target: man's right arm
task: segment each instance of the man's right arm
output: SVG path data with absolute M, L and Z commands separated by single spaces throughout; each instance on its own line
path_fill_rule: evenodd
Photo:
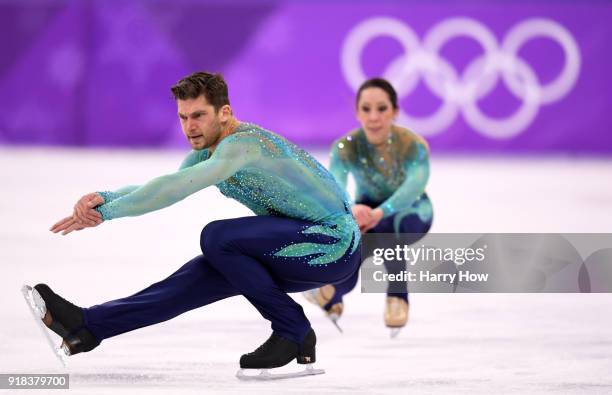
M 103 203 L 108 203 L 114 200 L 130 193 L 141 187 L 141 185 L 129 185 L 118 189 L 114 191 L 100 191 L 96 192 L 102 197 L 104 201 Z M 206 159 L 208 155 L 208 150 L 199 151 L 193 150 L 182 160 L 179 170 L 181 170 L 192 166 Z
M 106 203 L 110 202 L 130 193 L 140 187 L 139 185 L 130 185 L 118 189 L 114 191 L 101 191 L 95 192 L 100 195 L 104 201 Z
M 140 185 L 129 185 L 113 191 L 99 191 L 87 194 L 80 198 L 77 202 L 74 207 L 73 215 L 77 222 L 94 226 L 101 218 L 98 212 L 90 210 L 98 206 L 107 203 L 109 203 L 134 191 L 141 187 Z M 193 150 L 183 159 L 179 168 L 181 170 L 192 166 L 208 158 L 208 150 L 203 150 L 199 151 Z
M 195 165 L 203 161 L 208 159 L 209 153 L 207 148 L 203 150 L 193 150 L 185 157 L 180 166 L 178 170 L 182 170 Z
M 96 208 L 104 220 L 108 220 L 128 216 L 137 216 L 169 206 L 204 188 L 218 183 L 232 176 L 241 169 L 259 158 L 261 151 L 260 146 L 247 139 L 231 136 L 225 139 L 210 158 L 199 163 L 183 168 L 177 172 L 159 177 L 152 180 L 123 196 L 110 202 L 106 202 L 102 205 Z

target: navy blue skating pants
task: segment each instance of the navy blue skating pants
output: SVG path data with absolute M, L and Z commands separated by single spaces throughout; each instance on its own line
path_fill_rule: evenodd
M 306 242 L 331 244 L 338 240 L 319 234 L 302 234 L 302 230 L 315 224 L 305 221 L 280 217 L 254 216 L 210 222 L 201 232 L 201 248 L 203 253 L 185 264 L 177 271 L 168 277 L 129 297 L 111 301 L 85 309 L 85 325 L 99 341 L 133 330 L 168 320 L 185 312 L 232 296 L 243 295 L 271 325 L 274 333 L 300 344 L 310 329 L 310 324 L 301 307 L 286 293 L 298 292 L 351 278 L 359 270 L 359 247 L 351 254 L 352 245 L 339 260 L 323 265 L 310 265 L 305 258 L 291 258 L 275 256 L 274 252 L 289 244 Z
M 408 245 L 413 244 L 422 239 L 429 230 L 431 228 L 433 217 L 427 221 L 423 221 L 417 214 L 411 214 L 404 217 L 400 222 L 399 231 L 402 235 L 402 241 Z M 335 288 L 335 293 L 333 297 L 323 308 L 329 309 L 336 303 L 342 302 L 343 296 L 351 291 L 356 285 L 358 278 L 358 271 L 354 275 L 343 281 L 333 284 Z M 378 225 L 367 232 L 369 234 L 395 234 L 394 225 L 395 214 L 381 220 Z M 388 296 L 396 296 L 408 301 L 408 291 L 406 282 L 389 282 L 387 293 Z M 388 273 L 398 274 L 405 269 L 405 265 L 399 265 L 394 262 L 389 263 L 385 261 L 385 268 Z M 373 208 L 377 207 L 383 202 L 376 202 L 365 198 L 357 200 L 357 204 L 363 204 Z M 388 244 L 388 238 L 383 236 L 380 241 L 382 247 L 390 247 L 385 244 L 385 240 Z M 420 199 L 429 199 L 427 194 L 423 194 Z M 364 255 L 363 260 L 367 259 Z

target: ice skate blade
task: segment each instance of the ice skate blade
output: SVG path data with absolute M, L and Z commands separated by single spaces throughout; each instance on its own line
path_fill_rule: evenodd
M 402 328 L 403 327 L 391 327 L 390 338 L 392 338 L 393 339 L 397 337 L 400 332 Z
M 316 291 L 317 293 L 317 289 L 313 289 L 311 290 L 303 291 L 302 294 L 303 297 L 309 302 L 318 306 L 319 305 L 314 294 Z
M 37 291 L 28 285 L 23 285 L 21 291 L 32 315 L 36 323 L 37 323 L 53 352 L 64 368 L 68 367 L 66 359 L 67 355 L 65 348 L 61 346 L 59 347 L 55 346 L 54 342 L 49 333 L 50 330 L 45 326 L 42 320 L 46 313 L 46 307 L 43 299 Z
M 343 331 L 341 327 L 340 327 L 338 323 L 339 317 L 337 314 L 332 313 L 328 315 L 328 317 L 341 334 Z
M 305 370 L 299 372 L 283 373 L 274 373 L 267 369 L 241 369 L 237 372 L 236 377 L 241 380 L 246 381 L 264 381 L 273 380 L 286 379 L 309 376 L 314 375 L 324 374 L 326 370 L 322 369 L 314 369 L 311 364 L 307 364 Z M 257 372 L 258 370 L 259 374 L 248 374 Z

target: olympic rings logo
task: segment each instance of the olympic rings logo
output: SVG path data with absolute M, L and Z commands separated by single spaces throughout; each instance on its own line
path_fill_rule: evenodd
M 422 43 L 411 28 L 400 21 L 389 17 L 375 17 L 362 22 L 350 31 L 343 45 L 341 56 L 341 63 L 344 75 L 349 85 L 356 91 L 366 77 L 360 62 L 362 53 L 367 43 L 378 36 L 388 36 L 396 40 L 402 45 L 404 53 L 389 64 L 383 74 L 395 87 L 401 99 L 412 92 L 421 78 L 434 95 L 442 99 L 442 105 L 429 117 L 414 117 L 400 110 L 398 121 L 425 135 L 434 135 L 449 127 L 461 111 L 467 123 L 477 132 L 494 139 L 502 139 L 514 137 L 526 129 L 536 117 L 540 106 L 555 102 L 563 98 L 574 86 L 579 74 L 581 60 L 578 45 L 568 30 L 558 23 L 549 19 L 535 18 L 526 20 L 514 26 L 507 34 L 499 46 L 494 35 L 485 25 L 471 18 L 459 17 L 447 19 L 435 25 L 426 35 Z M 557 42 L 564 52 L 565 64 L 556 79 L 542 85 L 532 67 L 517 55 L 519 50 L 527 41 L 542 35 Z M 478 42 L 484 51 L 483 55 L 473 60 L 460 76 L 451 63 L 440 56 L 439 51 L 447 41 L 458 36 L 466 36 Z M 522 102 L 519 108 L 510 116 L 502 119 L 489 117 L 479 109 L 477 102 L 495 88 L 500 76 L 510 92 Z

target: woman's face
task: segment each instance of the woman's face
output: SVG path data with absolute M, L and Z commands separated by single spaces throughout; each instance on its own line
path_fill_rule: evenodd
M 390 134 L 392 125 L 398 111 L 394 109 L 388 95 L 383 89 L 375 87 L 370 87 L 362 91 L 357 104 L 357 118 L 361 125 L 369 142 L 376 145 L 385 142 L 388 138 Z

